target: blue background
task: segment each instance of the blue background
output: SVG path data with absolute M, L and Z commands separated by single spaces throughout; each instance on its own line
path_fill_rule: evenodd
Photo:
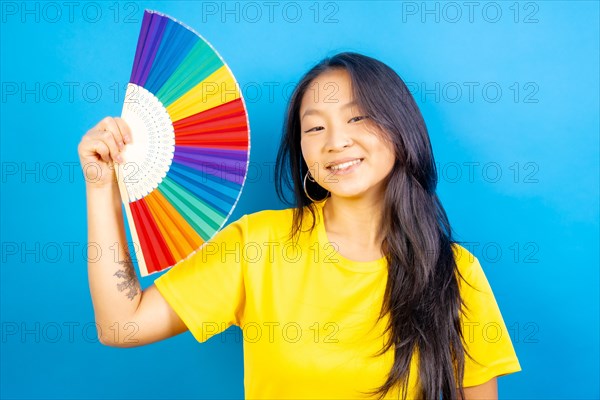
M 76 2 L 71 16 L 66 3 L 6 2 L 2 3 L 1 46 L 2 265 L 1 270 L 1 398 L 241 398 L 243 394 L 243 345 L 222 334 L 199 346 L 190 333 L 140 348 L 120 349 L 105 347 L 96 342 L 83 247 L 86 243 L 85 189 L 78 162 L 77 145 L 82 135 L 105 115 L 119 115 L 144 8 L 157 9 L 194 27 L 222 54 L 246 92 L 252 132 L 251 162 L 261 167 L 259 176 L 249 177 L 231 220 L 262 209 L 283 208 L 274 195 L 272 172 L 288 90 L 307 69 L 324 56 L 351 49 L 378 58 L 392 66 L 412 88 L 427 123 L 440 173 L 439 193 L 460 240 L 472 242 L 496 296 L 524 371 L 498 379 L 501 399 L 599 399 L 599 234 L 599 7 L 596 1 L 478 2 L 471 17 L 465 3 L 379 2 L 299 2 L 300 20 L 293 3 L 277 2 L 271 17 L 267 3 L 179 2 Z M 143 288 L 151 284 L 156 275 L 142 279 Z M 475 87 L 471 98 L 467 87 Z

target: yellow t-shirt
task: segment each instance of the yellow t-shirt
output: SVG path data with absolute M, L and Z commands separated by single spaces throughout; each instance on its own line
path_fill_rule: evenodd
M 375 324 L 382 301 L 387 278 L 387 267 L 385 258 L 368 262 L 357 262 L 344 258 L 328 240 L 323 222 L 322 203 L 317 206 L 316 228 L 310 233 L 311 215 L 307 213 L 302 234 L 296 246 L 289 241 L 288 235 L 292 222 L 293 209 L 266 210 L 246 215 L 226 226 L 197 252 L 155 280 L 155 285 L 189 329 L 198 342 L 203 342 L 234 324 L 240 327 L 243 340 L 245 397 L 251 399 L 305 399 L 372 398 L 363 393 L 375 389 L 383 383 L 393 363 L 393 350 L 377 358 L 371 356 L 383 347 L 386 318 Z M 494 377 L 522 370 L 494 296 L 478 260 L 463 247 L 457 245 L 455 249 L 461 273 L 478 291 L 462 283 L 460 289 L 471 312 L 463 321 L 466 348 L 481 366 L 466 357 L 464 386 L 478 385 Z M 414 356 L 409 381 L 408 399 L 414 397 L 417 372 Z M 387 394 L 386 399 L 399 398 L 398 390 Z

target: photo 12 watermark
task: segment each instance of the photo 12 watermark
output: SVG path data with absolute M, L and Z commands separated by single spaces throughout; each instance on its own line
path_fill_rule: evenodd
M 452 184 L 461 183 L 480 183 L 493 184 L 500 183 L 523 184 L 538 184 L 540 181 L 538 174 L 540 170 L 539 164 L 534 161 L 511 161 L 507 162 L 487 161 L 448 161 L 444 162 L 436 162 L 436 167 L 438 174 L 439 181 Z
M 29 343 L 33 344 L 48 343 L 52 344 L 61 343 L 81 343 L 96 344 L 101 343 L 100 337 L 109 337 L 116 342 L 134 343 L 138 343 L 136 335 L 139 331 L 139 326 L 133 322 L 128 322 L 121 324 L 115 323 L 103 330 L 96 322 L 60 321 L 3 321 L 0 325 L 1 329 L 0 336 L 2 344 L 11 343 Z
M 475 254 L 477 254 L 479 260 L 487 264 L 504 264 L 508 263 L 519 264 L 536 264 L 540 263 L 540 247 L 539 243 L 533 240 L 527 241 L 513 241 L 509 242 L 485 241 L 461 241 L 459 244 L 467 250 L 467 262 L 471 263 L 475 261 Z M 461 261 L 459 257 L 457 261 Z
M 472 321 L 464 321 L 462 325 L 464 339 L 465 343 L 470 344 L 478 341 L 482 341 L 488 343 L 496 343 L 508 336 L 513 343 L 518 343 L 535 344 L 540 342 L 537 336 L 540 330 L 539 324 L 532 322 L 528 322 L 524 323 L 516 322 L 507 327 L 504 331 L 503 324 L 493 321 L 484 322 Z
M 520 24 L 536 24 L 540 22 L 540 3 L 531 1 L 524 2 L 520 1 L 446 1 L 402 1 L 400 9 L 402 23 L 442 23 L 451 24 L 466 23 L 470 24 L 479 23 L 495 24 L 505 22 Z
M 24 24 L 41 23 L 47 24 L 66 23 L 89 23 L 93 24 L 105 22 L 139 24 L 141 20 L 143 10 L 139 2 L 127 1 L 14 1 L 1 1 L 0 5 L 1 19 L 2 24 L 20 23 Z
M 340 2 L 328 1 L 324 2 L 318 1 L 284 1 L 265 1 L 261 2 L 253 1 L 201 1 L 201 23 L 219 22 L 224 24 L 229 23 L 245 23 L 249 24 L 266 23 L 270 24 L 283 22 L 293 24 L 302 23 L 325 24 L 336 24 L 340 22 L 339 18 Z

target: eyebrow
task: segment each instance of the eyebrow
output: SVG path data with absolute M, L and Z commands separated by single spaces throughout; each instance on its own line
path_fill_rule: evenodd
M 322 112 L 318 109 L 314 109 L 310 108 L 306 110 L 302 116 L 301 119 L 302 120 L 305 116 L 313 114 L 322 114 Z M 349 107 L 357 105 L 357 103 L 355 100 L 345 104 L 340 107 L 341 109 L 345 109 Z

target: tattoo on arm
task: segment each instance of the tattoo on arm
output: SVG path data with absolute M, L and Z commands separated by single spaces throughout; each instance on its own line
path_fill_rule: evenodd
M 122 265 L 124 269 L 119 270 L 113 275 L 117 277 L 125 280 L 117 284 L 117 289 L 121 292 L 127 291 L 126 294 L 129 299 L 132 300 L 140 293 L 141 289 L 132 261 L 128 252 L 126 255 L 125 260 L 117 262 Z

